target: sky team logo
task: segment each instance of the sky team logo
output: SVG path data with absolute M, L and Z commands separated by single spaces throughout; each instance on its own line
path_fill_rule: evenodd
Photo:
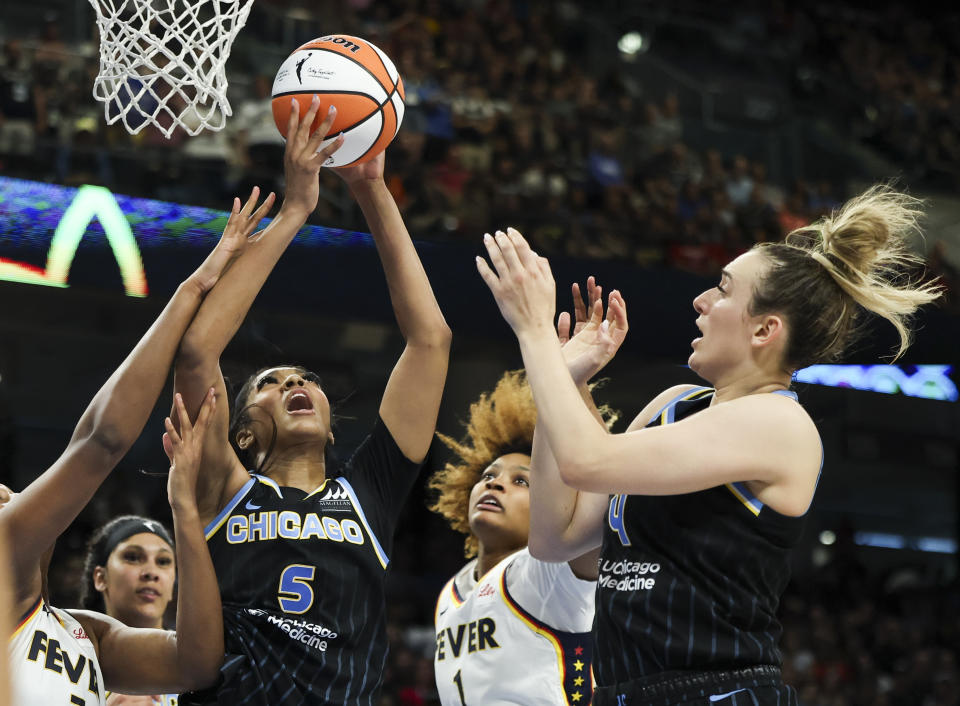
M 342 512 L 350 511 L 352 505 L 349 494 L 338 484 L 331 484 L 316 501 L 319 507 L 327 511 Z

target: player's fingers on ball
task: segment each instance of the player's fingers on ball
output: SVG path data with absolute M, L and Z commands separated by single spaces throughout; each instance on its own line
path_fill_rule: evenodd
M 299 144 L 302 145 L 306 143 L 310 135 L 311 128 L 320 106 L 320 100 L 318 95 L 314 94 L 312 98 L 309 106 L 305 114 L 299 124 L 297 132 L 297 139 Z
M 287 147 L 289 151 L 290 144 L 296 136 L 299 128 L 299 117 L 300 105 L 296 98 L 291 98 L 291 108 L 288 117 L 288 125 L 287 134 L 288 138 Z
M 315 166 L 321 166 L 335 153 L 341 148 L 345 141 L 345 136 L 341 133 L 327 145 L 318 151 L 315 150 L 311 159 L 311 163 Z
M 337 114 L 337 109 L 334 105 L 330 105 L 325 117 L 310 137 L 308 145 L 312 152 L 316 152 L 323 141 L 328 135 L 331 129 Z

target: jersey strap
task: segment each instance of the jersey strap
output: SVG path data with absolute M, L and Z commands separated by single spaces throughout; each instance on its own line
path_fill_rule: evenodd
M 383 549 L 366 518 L 358 498 L 351 484 L 343 477 L 338 477 L 337 480 L 347 493 L 352 503 L 372 542 L 377 557 L 382 567 L 386 569 L 390 561 Z
M 651 419 L 651 421 L 659 419 L 660 425 L 674 423 L 674 418 L 676 406 L 679 402 L 694 400 L 714 391 L 713 388 L 699 386 L 694 388 L 686 390 L 675 397 L 656 413 Z
M 566 706 L 584 706 L 590 703 L 593 689 L 592 662 L 592 642 L 590 633 L 571 633 L 554 629 L 544 623 L 525 610 L 509 593 L 506 578 L 507 570 L 503 570 L 500 577 L 501 596 L 510 611 L 524 624 L 534 632 L 548 640 L 556 652 L 558 664 L 558 670 L 561 677 Z
M 42 596 L 39 595 L 34 605 L 29 609 L 24 614 L 13 631 L 10 637 L 11 640 L 32 620 L 43 607 L 43 601 Z
M 213 535 L 217 532 L 227 519 L 233 510 L 243 499 L 257 481 L 255 477 L 251 477 L 225 506 L 221 511 L 204 529 L 205 539 L 209 541 Z

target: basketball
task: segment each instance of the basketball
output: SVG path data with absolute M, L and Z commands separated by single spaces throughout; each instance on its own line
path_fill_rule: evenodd
M 376 46 L 361 38 L 345 35 L 327 35 L 303 44 L 286 59 L 277 72 L 272 90 L 272 112 L 279 131 L 286 137 L 292 98 L 298 100 L 301 117 L 307 113 L 314 93 L 320 97 L 320 106 L 310 132 L 322 122 L 331 104 L 337 108 L 337 114 L 327 139 L 321 144 L 321 149 L 343 132 L 345 140 L 339 150 L 328 159 L 324 166 L 339 167 L 362 163 L 374 157 L 386 148 L 398 131 L 404 112 L 404 87 L 398 72 L 390 58 Z

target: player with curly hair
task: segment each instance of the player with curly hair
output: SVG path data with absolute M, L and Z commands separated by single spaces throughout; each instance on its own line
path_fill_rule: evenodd
M 523 371 L 507 371 L 491 393 L 484 393 L 471 405 L 466 437 L 461 443 L 443 434 L 437 435 L 458 457 L 433 475 L 428 486 L 439 493 L 429 508 L 446 518 L 453 529 L 466 535 L 465 556 L 471 560 L 447 583 L 438 598 L 435 617 L 437 637 L 435 672 L 441 703 L 447 706 L 470 704 L 590 704 L 592 688 L 590 634 L 593 618 L 598 551 L 594 550 L 565 563 L 546 563 L 533 558 L 527 549 L 530 517 L 529 494 L 531 457 L 537 412 Z M 609 425 L 616 416 L 602 408 Z

